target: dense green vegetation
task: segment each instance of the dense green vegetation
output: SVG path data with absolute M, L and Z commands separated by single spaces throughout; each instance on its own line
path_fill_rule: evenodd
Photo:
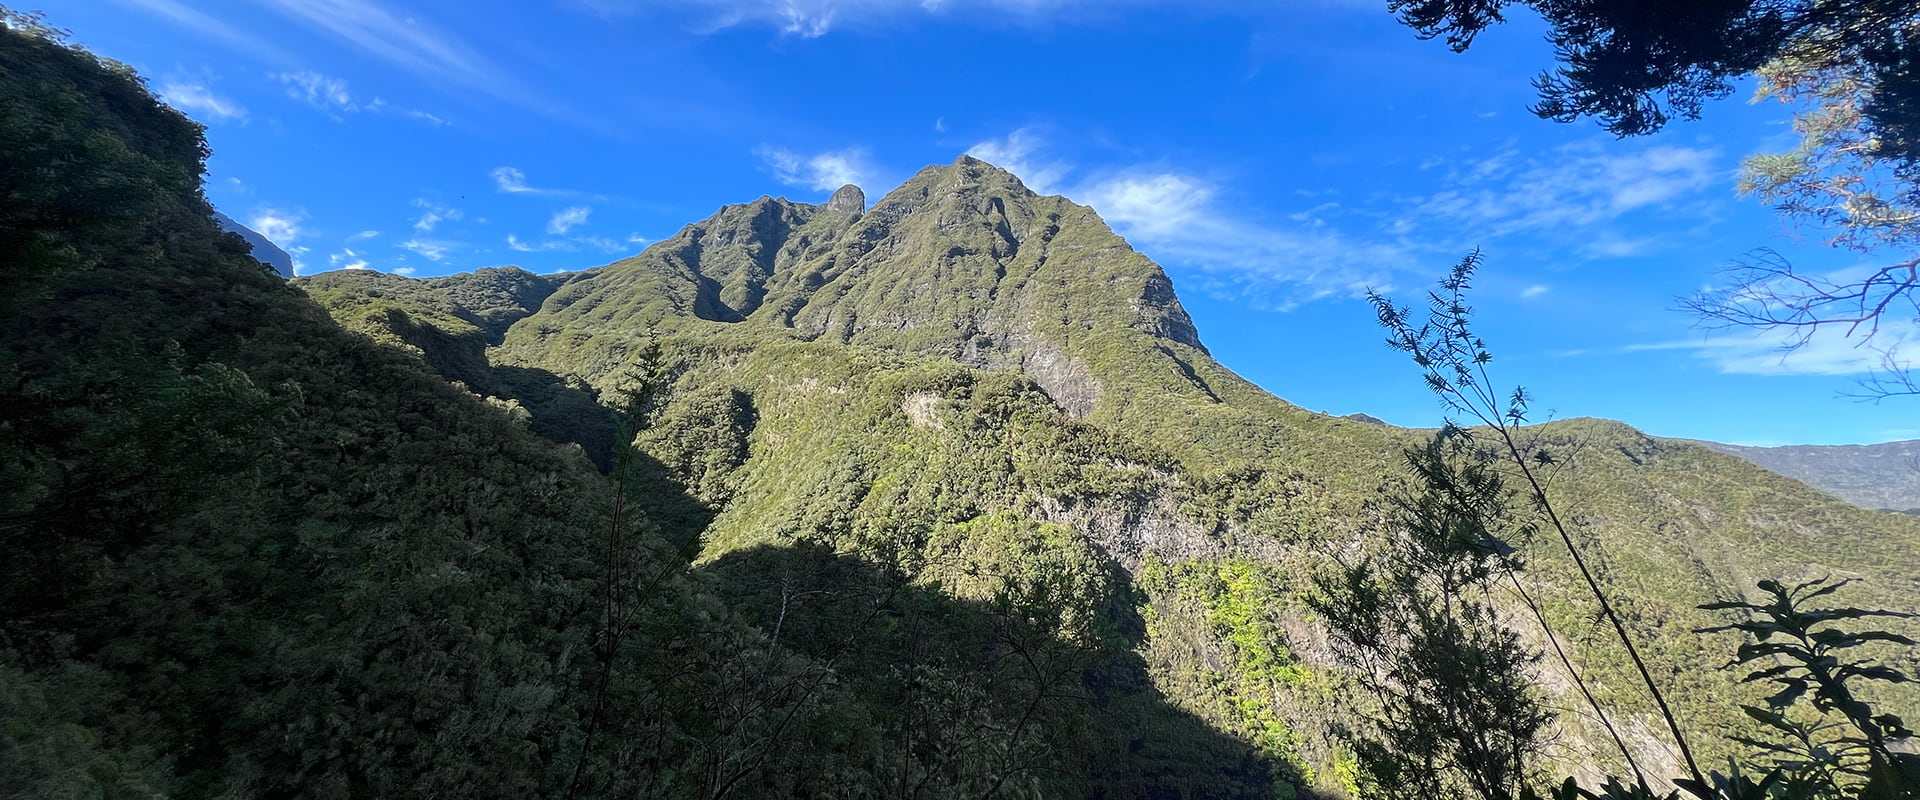
M 437 367 L 514 395 L 548 392 L 550 412 L 585 390 L 473 361 L 533 280 L 505 273 L 486 292 L 456 280 L 439 307 L 408 296 L 358 305 L 359 321 L 394 333 L 392 340 L 344 330 L 301 292 L 266 273 L 216 227 L 198 191 L 200 132 L 124 73 L 42 35 L 1 34 L 10 263 L 0 342 L 0 542 L 10 554 L 0 578 L 0 785 L 7 796 L 883 796 L 1192 794 L 1266 796 L 1270 778 L 1250 749 L 1161 702 L 1120 647 L 1129 633 L 1090 613 L 1114 590 L 1086 542 L 1057 528 L 987 520 L 925 545 L 956 550 L 973 567 L 948 582 L 809 544 L 739 550 L 691 564 L 683 556 L 712 513 L 703 499 L 726 492 L 726 457 L 675 459 L 675 468 L 711 467 L 713 481 L 665 481 L 666 466 L 648 456 L 609 460 L 610 476 L 576 451 L 532 435 L 524 408 L 486 401 L 429 370 Z M 731 397 L 696 393 L 648 421 L 659 453 L 713 431 L 696 404 Z M 61 199 L 91 189 L 96 171 L 110 178 L 111 199 Z M 608 432 L 630 421 L 594 405 Z M 22 197 L 70 203 L 55 214 Z M 43 142 L 60 155 L 26 163 Z
M 36 31 L 0 34 L 0 256 L 0 538 L 10 556 L 0 568 L 0 787 L 23 796 L 1281 797 L 1351 795 L 1372 780 L 1352 724 L 1366 701 L 1332 651 L 1312 575 L 1392 526 L 1386 498 L 1407 488 L 1395 455 L 1417 433 L 1307 413 L 1258 390 L 1209 358 L 1164 274 L 1081 205 L 1031 193 L 1009 174 L 971 158 L 927 169 L 862 212 L 767 199 L 729 208 L 632 258 L 583 273 L 542 277 L 507 268 L 419 281 L 361 271 L 280 282 L 216 227 L 198 188 L 205 148 L 194 125 L 157 103 L 131 74 Z M 1736 596 L 1758 576 L 1857 575 L 1860 603 L 1911 610 L 1920 584 L 1920 522 L 1853 508 L 1734 458 L 1598 420 L 1574 420 L 1527 430 L 1564 457 L 1551 487 L 1690 731 L 1756 725 L 1719 698 L 1743 696 L 1721 664 L 1733 645 L 1689 633 L 1731 620 L 1695 606 Z M 1628 669 L 1602 641 L 1564 555 L 1520 539 L 1526 582 L 1602 702 L 1637 731 L 1654 724 Z M 1610 746 L 1578 713 L 1560 715 L 1554 769 L 1614 769 Z M 1637 758 L 1675 775 L 1657 741 L 1636 737 Z M 1917 695 L 1896 686 L 1873 699 L 1911 716 Z M 1561 710 L 1579 702 L 1553 689 L 1540 701 Z

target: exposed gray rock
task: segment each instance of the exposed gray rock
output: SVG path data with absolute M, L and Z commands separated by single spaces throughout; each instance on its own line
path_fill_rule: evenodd
M 1148 554 L 1171 564 L 1222 558 L 1226 553 L 1225 545 L 1183 515 L 1171 498 L 1156 493 L 1153 497 L 1130 500 L 1083 503 L 1071 498 L 1041 497 L 1035 507 L 1036 516 L 1045 521 L 1082 531 L 1101 546 L 1124 569 L 1135 572 Z
M 827 209 L 831 211 L 853 214 L 860 214 L 865 211 L 866 203 L 863 191 L 857 186 L 848 184 L 835 191 L 826 205 Z

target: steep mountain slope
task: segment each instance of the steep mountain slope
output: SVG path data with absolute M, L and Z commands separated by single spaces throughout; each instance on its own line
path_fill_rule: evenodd
M 967 555 L 947 586 L 910 582 L 883 564 L 796 543 L 738 548 L 689 563 L 716 510 L 688 493 L 657 458 L 597 439 L 609 449 L 604 476 L 579 451 L 535 436 L 526 409 L 464 391 L 476 387 L 593 401 L 586 384 L 486 362 L 484 348 L 557 282 L 510 270 L 429 282 L 374 280 L 326 299 L 360 334 L 266 271 L 217 226 L 199 186 L 205 146 L 195 125 L 160 103 L 125 69 L 60 44 L 51 31 L 0 29 L 0 255 L 0 493 L 0 774 L 0 797 L 853 797 L 1272 796 L 1273 769 L 1246 744 L 1163 702 L 1111 622 L 1131 610 L 1090 544 L 1061 527 L 983 520 L 951 545 Z M 727 436 L 750 431 L 754 415 L 726 390 L 703 395 L 744 414 L 660 413 L 649 441 L 700 443 L 672 472 L 717 471 L 697 491 L 723 491 Z M 591 415 L 616 427 L 632 420 L 596 405 Z M 436 368 L 478 380 L 461 386 Z
M 279 275 L 284 278 L 294 278 L 293 262 L 290 255 L 259 233 L 216 210 L 213 217 L 222 230 L 241 236 L 251 248 L 250 255 L 257 260 L 270 266 Z
M 1383 488 L 1397 481 L 1397 451 L 1420 433 L 1309 413 L 1259 390 L 1209 358 L 1164 274 L 1082 205 L 1030 192 L 1008 173 L 967 157 L 924 170 L 862 212 L 845 190 L 825 207 L 767 198 L 728 208 L 631 258 L 569 277 L 487 353 L 495 369 L 535 370 L 574 381 L 587 395 L 632 400 L 641 447 L 715 510 L 702 559 L 797 542 L 851 554 L 944 590 L 959 590 L 1007 547 L 976 536 L 994 530 L 1044 531 L 1028 558 L 1083 540 L 1108 564 L 1102 596 L 1138 598 L 1119 607 L 1061 609 L 1103 621 L 1142 662 L 1145 680 L 1179 707 L 1251 744 L 1285 781 L 1305 790 L 1340 792 L 1343 683 L 1299 598 L 1328 553 L 1360 546 Z M 1920 524 L 1860 510 L 1732 457 L 1598 420 L 1570 420 L 1530 430 L 1566 464 L 1553 489 L 1680 703 L 1680 714 L 1698 731 L 1744 725 L 1731 675 L 1698 667 L 1723 662 L 1734 644 L 1690 634 L 1722 620 L 1693 606 L 1740 593 L 1759 578 L 1829 573 L 1865 579 L 1850 601 L 1911 610 L 1920 594 Z M 1602 697 L 1630 714 L 1648 711 L 1624 662 L 1608 648 L 1561 552 L 1545 543 L 1515 542 L 1529 553 L 1535 590 Z M 1561 702 L 1570 769 L 1611 763 L 1574 703 Z M 575 412 L 517 396 L 538 424 L 566 429 Z M 364 276 L 310 279 L 340 309 Z M 1673 758 L 1651 734 L 1638 736 L 1642 762 L 1668 770 Z M 1920 707 L 1908 691 L 1885 698 L 1896 712 Z
M 418 281 L 357 271 L 282 283 L 219 229 L 200 190 L 205 141 L 127 72 L 30 29 L 0 32 L 0 348 L 0 696 L 0 794 L 34 797 L 930 797 L 1258 798 L 1345 794 L 1354 775 L 1340 736 L 1354 697 L 1301 598 L 1329 555 L 1363 547 L 1410 430 L 1310 414 L 1256 389 L 1207 357 L 1163 273 L 1081 206 L 1028 192 L 1013 176 L 970 158 L 925 170 L 872 206 L 846 189 L 822 207 L 770 199 L 731 208 L 632 259 L 570 276 L 504 269 Z M 1596 419 L 1531 429 L 1561 456 L 1555 490 L 1693 730 L 1738 728 L 1731 677 L 1711 669 L 1733 646 L 1689 633 L 1717 619 L 1692 608 L 1765 576 L 1833 573 L 1866 579 L 1850 602 L 1910 609 L 1920 592 L 1920 521 L 1858 510 L 1738 459 Z M 1551 546 L 1515 541 L 1532 558 L 1529 580 L 1605 700 L 1629 715 L 1645 710 Z M 1577 712 L 1568 712 L 1561 767 L 1611 766 Z M 1627 726 L 1645 764 L 1672 769 L 1644 716 Z M 1914 713 L 1910 691 L 1881 697 L 1890 711 Z
M 1740 457 L 1782 475 L 1801 481 L 1863 508 L 1908 511 L 1920 510 L 1920 470 L 1915 465 L 1920 456 L 1920 439 L 1871 445 L 1847 445 L 1829 446 L 1811 445 L 1759 447 L 1700 442 L 1701 446 Z

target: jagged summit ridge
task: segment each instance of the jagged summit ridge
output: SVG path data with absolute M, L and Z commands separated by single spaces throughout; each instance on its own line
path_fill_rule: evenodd
M 976 368 L 1024 370 L 1076 416 L 1093 412 L 1107 381 L 1095 362 L 1119 355 L 1181 361 L 1171 380 L 1191 383 L 1191 359 L 1206 353 L 1164 270 L 1127 244 L 1091 208 L 1033 192 L 1011 173 L 968 155 L 949 165 L 926 167 L 868 207 L 858 186 L 844 186 L 823 206 L 772 198 L 731 206 L 628 259 L 600 268 L 568 286 L 524 327 L 535 337 L 572 329 L 575 335 L 607 336 L 615 332 L 691 333 L 704 324 L 725 323 L 738 335 L 864 345 L 948 358 Z

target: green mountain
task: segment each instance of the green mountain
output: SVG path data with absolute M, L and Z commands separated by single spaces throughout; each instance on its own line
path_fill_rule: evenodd
M 1329 555 L 1364 548 L 1413 430 L 1307 413 L 1213 362 L 1162 272 L 1082 205 L 1029 192 L 1013 175 L 971 158 L 924 170 L 868 207 L 856 189 L 820 206 L 767 198 L 728 208 L 631 258 L 581 273 L 541 277 L 509 268 L 424 280 L 352 271 L 281 282 L 218 227 L 199 190 L 205 147 L 194 125 L 160 104 L 125 70 L 33 32 L 0 31 L 0 254 L 12 265 L 0 287 L 0 641 L 0 793 L 20 796 L 1221 797 L 1344 796 L 1354 777 L 1341 732 L 1361 701 L 1303 600 Z M 1864 579 L 1850 602 L 1912 610 L 1920 588 L 1920 520 L 1860 510 L 1736 458 L 1594 419 L 1528 429 L 1562 456 L 1554 488 L 1691 729 L 1743 726 L 1723 664 L 1735 643 L 1689 632 L 1723 620 L 1693 606 L 1737 594 L 1759 577 L 1834 573 Z M 1640 697 L 1552 546 L 1515 540 L 1556 628 L 1605 702 L 1625 714 L 1642 762 L 1677 775 Z M 1614 767 L 1550 665 L 1540 680 L 1560 708 L 1563 768 Z M 1920 708 L 1910 691 L 1876 698 L 1897 714 Z
M 1915 466 L 1920 456 L 1920 439 L 1869 445 L 1805 445 L 1762 447 L 1700 442 L 1703 446 L 1743 458 L 1779 474 L 1801 481 L 1863 508 L 1914 512 L 1920 509 L 1920 467 Z
M 1327 549 L 1360 546 L 1401 448 L 1421 433 L 1309 413 L 1252 386 L 1209 358 L 1163 271 L 1115 235 L 1092 209 L 1032 193 L 1006 172 L 967 157 L 922 171 L 865 212 L 768 198 L 726 208 L 633 258 L 552 279 L 553 293 L 483 354 L 495 367 L 561 376 L 598 398 L 646 384 L 640 445 L 717 512 L 702 532 L 706 557 L 758 546 L 816 542 L 940 582 L 948 539 L 986 520 L 1055 527 L 1091 543 L 1141 601 L 1145 635 L 1127 645 L 1146 660 L 1150 680 L 1179 707 L 1259 747 L 1300 786 L 1334 790 L 1342 683 L 1300 599 Z M 1738 459 L 1601 420 L 1571 420 L 1531 430 L 1567 462 L 1555 489 L 1674 684 L 1697 698 L 1738 697 L 1731 676 L 1694 666 L 1723 662 L 1731 645 L 1689 634 L 1718 620 L 1692 606 L 1738 593 L 1761 577 L 1832 573 L 1866 578 L 1861 598 L 1908 609 L 1920 584 L 1920 531 L 1909 521 L 1865 513 Z M 1561 627 L 1605 696 L 1625 709 L 1648 710 L 1574 589 L 1564 554 L 1530 546 L 1534 577 Z M 331 273 L 302 281 L 330 309 L 350 308 L 361 292 L 393 297 L 428 283 L 361 273 Z M 585 431 L 574 406 L 549 409 L 545 395 L 516 396 L 538 428 Z M 1583 747 L 1572 767 L 1608 763 L 1582 719 L 1567 713 L 1564 733 Z M 1720 702 L 1681 711 L 1702 728 L 1738 723 L 1738 711 Z M 1642 761 L 1659 764 L 1672 758 L 1649 740 Z M 394 337 L 395 327 L 357 324 L 374 337 Z M 1890 699 L 1913 708 L 1912 693 Z

